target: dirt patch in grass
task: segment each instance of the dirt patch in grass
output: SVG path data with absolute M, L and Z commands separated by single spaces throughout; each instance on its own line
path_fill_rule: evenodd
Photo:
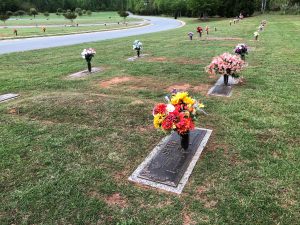
M 175 58 L 159 57 L 153 57 L 145 59 L 146 62 L 169 62 L 173 63 L 186 65 L 190 64 L 195 65 L 203 63 L 203 61 L 195 59 L 185 58 Z
M 170 59 L 169 59 L 165 57 L 150 57 L 152 58 L 148 58 L 144 61 L 151 62 L 170 62 Z
M 184 58 L 178 58 L 174 59 L 174 62 L 178 64 L 188 65 L 189 64 L 195 65 L 203 63 L 205 63 L 201 60 L 194 59 Z
M 105 202 L 110 206 L 117 206 L 123 208 L 125 208 L 128 204 L 126 199 L 119 194 L 121 193 L 116 193 L 114 194 L 109 196 L 105 198 Z
M 192 225 L 196 224 L 195 221 L 193 221 L 191 216 L 190 213 L 186 212 L 185 208 L 182 213 L 183 223 L 183 225 Z
M 168 87 L 167 90 L 168 92 L 172 92 L 175 88 L 177 91 L 186 91 L 191 88 L 191 85 L 186 83 L 184 84 L 175 84 Z
M 109 88 L 111 86 L 116 85 L 122 83 L 128 82 L 133 80 L 136 78 L 125 76 L 123 77 L 115 77 L 109 80 L 104 81 L 100 82 L 100 86 L 103 88 Z
M 209 84 L 200 84 L 202 85 L 195 86 L 191 89 L 195 92 L 199 92 L 203 95 L 206 95 L 208 91 L 211 87 L 211 85 Z

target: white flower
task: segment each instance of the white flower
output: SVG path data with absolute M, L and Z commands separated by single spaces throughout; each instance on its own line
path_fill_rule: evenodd
M 142 44 L 139 40 L 135 40 L 133 44 L 133 50 L 140 49 L 142 49 Z
M 173 112 L 175 109 L 175 107 L 171 104 L 167 104 L 167 108 L 166 108 L 168 112 L 169 113 Z

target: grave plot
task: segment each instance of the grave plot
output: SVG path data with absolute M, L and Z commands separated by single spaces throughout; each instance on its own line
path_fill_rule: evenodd
M 101 67 L 93 67 L 92 70 L 92 72 L 88 72 L 88 70 L 85 70 L 71 74 L 67 77 L 70 79 L 83 78 L 91 75 L 95 73 L 98 73 L 103 71 L 105 70 Z
M 181 137 L 175 132 L 163 139 L 133 173 L 129 178 L 130 181 L 157 188 L 178 194 L 181 194 L 184 187 L 206 144 L 212 132 L 212 130 L 197 128 L 194 130 L 190 131 L 190 138 L 188 148 L 184 150 L 181 146 Z
M 133 57 L 128 58 L 127 61 L 135 61 L 141 58 L 144 58 L 150 54 L 141 54 L 140 57 L 135 56 Z
M 229 84 L 228 86 L 224 85 L 223 79 L 224 80 L 223 76 L 221 76 L 217 81 L 213 87 L 208 91 L 208 95 L 221 96 L 230 97 L 232 94 L 233 85 L 238 84 L 238 80 L 233 78 L 232 76 L 229 76 L 228 83 Z

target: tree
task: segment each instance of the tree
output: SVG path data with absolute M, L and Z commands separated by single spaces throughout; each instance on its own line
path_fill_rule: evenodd
M 46 17 L 49 17 L 50 13 L 49 15 L 49 12 L 45 12 L 42 14 Z
M 14 15 L 16 16 L 20 16 L 21 17 L 25 15 L 26 13 L 26 12 L 22 10 L 19 10 L 15 12 Z
M 34 19 L 37 14 L 38 16 L 38 10 L 37 12 L 36 8 L 30 8 L 29 13 L 29 15 L 33 16 L 32 15 L 34 16 Z
M 128 15 L 130 14 L 125 11 L 118 11 L 119 16 L 122 17 L 123 17 L 124 21 L 126 20 L 126 17 L 130 16 Z
M 73 24 L 73 20 L 77 18 L 77 14 L 74 12 L 67 12 L 63 14 L 66 19 L 69 19 Z
M 7 20 L 11 17 L 7 14 L 5 13 L 1 13 L 3 14 L 0 14 L 0 20 L 4 22 L 5 25 L 6 20 Z

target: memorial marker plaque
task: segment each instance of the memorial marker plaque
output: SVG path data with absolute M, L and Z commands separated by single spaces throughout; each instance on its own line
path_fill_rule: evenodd
M 175 132 L 162 140 L 150 154 L 146 159 L 134 172 L 129 179 L 129 180 L 140 183 L 159 188 L 179 194 L 181 193 L 200 155 L 207 142 L 212 131 L 210 130 L 197 128 L 190 132 L 190 137 L 189 146 L 185 151 L 181 146 L 181 137 Z
M 215 86 L 214 86 L 212 90 L 209 94 L 212 95 L 221 96 L 225 96 L 229 97 L 231 95 L 232 87 L 233 86 L 217 85 Z
M 99 67 L 94 67 L 93 66 L 92 71 L 91 73 L 86 70 L 78 72 L 75 73 L 68 76 L 68 78 L 72 78 L 72 79 L 76 78 L 80 78 L 88 76 L 94 73 L 100 72 L 104 70 L 103 69 Z
M 203 130 L 195 130 L 190 132 L 189 148 L 185 151 L 181 146 L 181 139 L 179 135 L 174 132 L 170 137 L 168 141 L 162 146 L 161 150 L 140 173 L 138 177 L 142 178 L 165 184 L 170 186 L 177 187 L 178 184 L 199 146 L 205 135 L 207 131 Z
M 0 102 L 4 102 L 18 97 L 20 95 L 16 94 L 10 93 L 8 94 L 0 95 Z

